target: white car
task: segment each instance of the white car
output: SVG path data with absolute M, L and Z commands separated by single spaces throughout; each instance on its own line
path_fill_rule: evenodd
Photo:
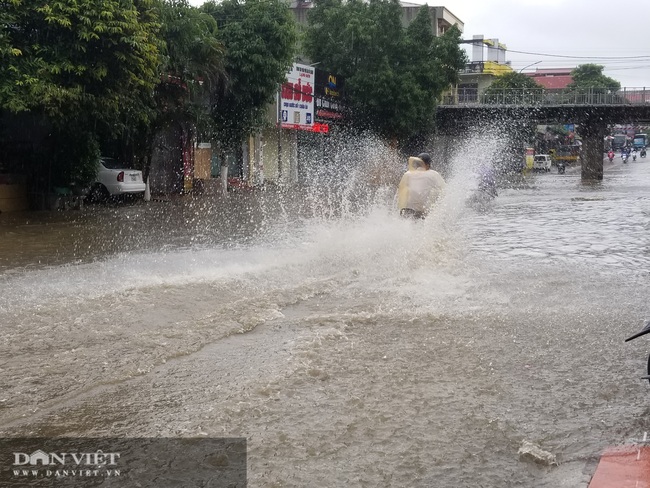
M 533 170 L 540 171 L 550 172 L 552 164 L 551 156 L 544 154 L 534 155 Z
M 113 158 L 102 157 L 98 163 L 98 168 L 96 180 L 92 185 L 90 191 L 90 199 L 94 201 L 98 201 L 113 197 L 124 195 L 133 195 L 144 194 L 146 188 L 141 171 L 133 169 L 128 169 L 126 165 Z

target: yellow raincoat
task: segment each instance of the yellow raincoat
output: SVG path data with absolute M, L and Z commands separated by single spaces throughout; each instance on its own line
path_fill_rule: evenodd
M 442 177 L 438 172 L 431 170 L 427 170 L 424 161 L 415 157 L 409 157 L 408 164 L 408 170 L 402 177 L 398 189 L 398 207 L 401 212 L 404 209 L 411 209 L 412 211 L 426 215 L 435 201 L 438 199 L 446 184 Z

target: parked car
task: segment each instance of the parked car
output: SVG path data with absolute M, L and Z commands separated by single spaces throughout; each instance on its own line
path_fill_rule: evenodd
M 98 163 L 98 167 L 96 179 L 91 186 L 90 191 L 90 197 L 91 201 L 99 201 L 104 200 L 110 197 L 117 197 L 125 195 L 137 195 L 144 194 L 146 188 L 141 171 L 133 169 L 129 169 L 127 165 L 113 158 L 101 157 Z
M 550 172 L 552 165 L 552 160 L 550 155 L 544 154 L 534 155 L 533 170 L 537 171 L 541 171 Z

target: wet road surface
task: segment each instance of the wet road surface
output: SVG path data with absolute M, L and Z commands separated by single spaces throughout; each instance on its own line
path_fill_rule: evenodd
M 526 486 L 585 486 L 602 449 L 640 436 L 648 429 L 648 383 L 642 382 L 648 346 L 643 339 L 623 343 L 648 318 L 650 163 L 606 164 L 605 181 L 594 186 L 580 183 L 579 173 L 528 175 L 524 185 L 502 189 L 496 200 L 479 209 L 467 206 L 469 191 L 462 177 L 452 180 L 444 201 L 427 221 L 415 223 L 395 218 L 391 191 L 377 191 L 367 212 L 305 213 L 313 199 L 281 194 L 232 196 L 227 203 L 203 198 L 108 208 L 92 207 L 77 215 L 0 216 L 0 270 L 0 429 L 4 435 L 111 436 L 246 436 L 249 444 L 249 486 Z M 557 455 L 560 467 L 545 467 L 518 460 L 517 449 L 526 439 Z

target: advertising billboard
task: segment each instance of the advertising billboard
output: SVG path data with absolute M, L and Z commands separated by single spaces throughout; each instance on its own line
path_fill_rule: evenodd
M 344 94 L 345 82 L 344 78 L 335 74 L 324 71 L 317 68 L 316 73 L 315 102 L 316 120 L 321 121 L 333 121 L 345 119 Z
M 286 81 L 282 84 L 279 99 L 278 122 L 282 128 L 291 129 L 312 130 L 314 121 L 314 102 L 315 70 L 312 66 L 294 63 L 287 75 Z

